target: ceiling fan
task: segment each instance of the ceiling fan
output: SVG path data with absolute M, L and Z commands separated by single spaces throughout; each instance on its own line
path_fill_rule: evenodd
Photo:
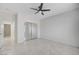
M 40 11 L 43 16 L 45 14 L 42 12 L 49 11 L 51 10 L 49 9 L 43 9 L 43 5 L 45 4 L 41 3 L 39 7 L 38 5 L 38 9 L 34 8 L 30 8 L 30 9 L 38 11 L 35 13 L 35 14 L 39 13 Z

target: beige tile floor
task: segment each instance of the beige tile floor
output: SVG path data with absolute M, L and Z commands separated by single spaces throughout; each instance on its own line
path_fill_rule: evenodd
M 32 40 L 26 41 L 22 43 L 14 45 L 11 45 L 7 47 L 8 46 L 5 46 L 0 50 L 0 54 L 3 55 L 78 55 L 79 53 L 79 48 L 77 48 L 70 46 L 60 43 L 49 40 L 43 39 L 34 39 L 36 40 Z

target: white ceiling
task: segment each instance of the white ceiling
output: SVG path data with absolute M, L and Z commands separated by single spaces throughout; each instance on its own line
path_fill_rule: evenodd
M 41 4 L 39 3 L 15 3 L 17 4 L 13 3 L 0 3 L 0 10 L 6 10 L 10 12 L 22 13 L 23 14 L 26 16 L 31 17 L 37 19 L 37 20 L 42 19 L 46 17 L 47 17 L 60 14 L 61 13 L 66 12 L 72 10 L 76 8 L 78 8 L 79 4 L 77 3 L 44 3 L 44 4 L 43 8 L 50 9 L 52 10 L 50 11 L 48 11 L 44 13 L 46 15 L 43 16 L 39 13 L 35 15 L 34 13 L 36 12 L 36 11 L 29 9 L 32 8 L 36 8 Z

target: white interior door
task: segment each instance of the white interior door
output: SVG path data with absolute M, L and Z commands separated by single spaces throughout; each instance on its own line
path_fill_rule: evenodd
M 32 23 L 32 39 L 37 39 L 37 24 Z
M 28 35 L 29 39 L 32 39 L 32 23 L 29 23 L 28 26 Z
M 3 33 L 4 35 L 3 31 L 3 27 L 4 29 L 3 24 L 0 24 L 0 49 L 2 47 L 4 42 L 4 38 Z
M 28 40 L 32 39 L 32 31 L 31 33 L 32 29 L 32 24 L 28 22 L 26 22 L 25 25 L 25 39 Z

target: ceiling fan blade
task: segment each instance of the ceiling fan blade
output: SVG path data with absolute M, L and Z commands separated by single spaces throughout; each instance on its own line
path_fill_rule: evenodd
M 43 5 L 43 4 L 42 2 L 38 8 L 41 9 L 42 9 Z
M 40 11 L 38 11 L 34 14 L 36 14 Z
M 50 9 L 42 9 L 44 10 L 40 10 L 43 11 L 50 11 Z
M 43 14 L 45 13 L 41 12 L 42 15 L 45 15 Z
M 38 9 L 32 8 L 29 9 L 36 10 Z
M 41 3 L 39 7 L 42 7 L 43 5 L 43 3 Z
M 42 2 L 40 6 L 43 6 L 43 4 Z

